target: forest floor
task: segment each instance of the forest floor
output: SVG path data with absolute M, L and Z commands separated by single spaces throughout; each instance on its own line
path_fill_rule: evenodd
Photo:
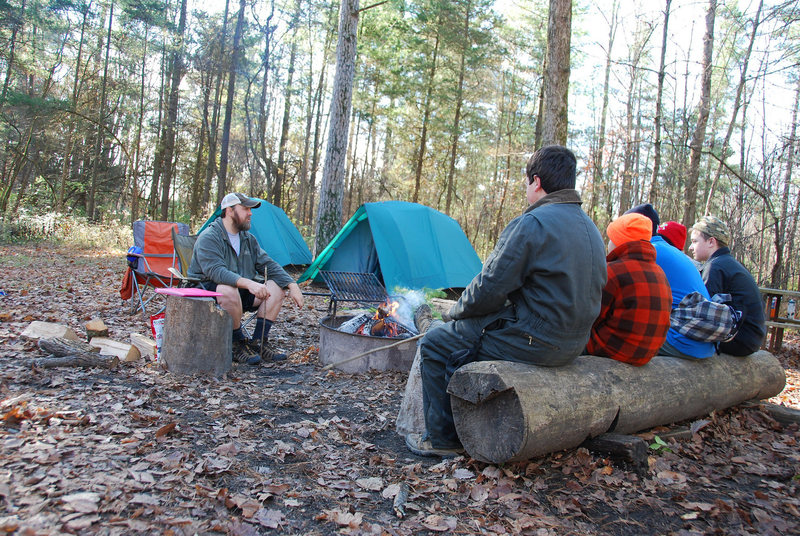
M 318 324 L 328 305 L 321 297 L 310 297 L 302 311 L 287 305 L 272 333 L 277 345 L 291 353 L 288 362 L 256 366 L 236 365 L 223 379 L 172 376 L 151 362 L 122 363 L 118 369 L 32 368 L 29 359 L 45 355 L 19 334 L 34 320 L 64 323 L 82 335 L 84 322 L 98 315 L 115 339 L 128 342 L 131 331 L 149 335 L 149 327 L 140 314 L 132 316 L 117 294 L 126 262 L 120 251 L 76 250 L 50 245 L 0 246 L 0 360 L 0 532 L 22 534 L 379 534 L 406 535 L 445 532 L 460 534 L 800 534 L 800 432 L 797 425 L 783 426 L 757 407 L 739 406 L 704 417 L 708 422 L 686 440 L 670 440 L 667 448 L 651 452 L 648 470 L 636 473 L 582 448 L 559 452 L 525 462 L 493 466 L 464 457 L 444 461 L 413 456 L 393 429 L 407 375 L 391 372 L 354 375 L 323 371 L 317 359 Z M 800 409 L 800 341 L 790 335 L 778 357 L 788 373 L 785 391 L 769 401 Z M 401 518 L 392 507 L 400 486 L 411 490 Z M 640 433 L 651 444 L 654 437 L 690 422 Z

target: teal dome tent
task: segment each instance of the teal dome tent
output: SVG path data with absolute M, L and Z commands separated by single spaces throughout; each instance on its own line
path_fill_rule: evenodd
M 478 256 L 459 224 L 447 215 L 424 205 L 400 201 L 365 203 L 360 207 L 302 275 L 299 280 L 317 279 L 320 271 L 375 273 L 389 291 L 396 287 L 416 289 L 464 288 L 480 272 L 482 265 Z

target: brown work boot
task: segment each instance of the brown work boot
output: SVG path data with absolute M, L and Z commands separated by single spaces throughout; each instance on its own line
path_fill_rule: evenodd
M 249 339 L 248 344 L 250 351 L 260 356 L 260 359 L 266 362 L 279 362 L 287 360 L 287 355 L 274 349 L 267 340 L 263 341 L 263 349 L 261 341 L 256 339 Z
M 239 363 L 245 363 L 249 365 L 257 365 L 261 362 L 261 358 L 257 352 L 253 352 L 247 342 L 247 340 L 240 340 L 232 342 L 232 361 Z
M 465 453 L 463 446 L 459 444 L 455 444 L 445 447 L 434 447 L 429 439 L 423 439 L 422 434 L 416 433 L 411 433 L 406 436 L 405 441 L 407 448 L 414 454 L 425 457 L 433 457 L 450 458 L 459 456 Z

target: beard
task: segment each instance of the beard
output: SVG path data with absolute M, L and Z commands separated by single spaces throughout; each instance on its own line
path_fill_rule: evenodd
M 249 230 L 251 226 L 251 222 L 249 217 L 245 216 L 240 216 L 238 212 L 234 212 L 232 220 L 235 227 L 238 231 L 245 231 Z

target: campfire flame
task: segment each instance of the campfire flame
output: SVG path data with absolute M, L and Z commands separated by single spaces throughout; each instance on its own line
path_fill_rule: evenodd
M 400 304 L 394 300 L 388 299 L 379 305 L 375 314 L 372 319 L 372 322 L 366 322 L 355 332 L 362 335 L 367 335 L 383 337 L 397 337 L 400 333 L 400 328 L 396 314 Z

